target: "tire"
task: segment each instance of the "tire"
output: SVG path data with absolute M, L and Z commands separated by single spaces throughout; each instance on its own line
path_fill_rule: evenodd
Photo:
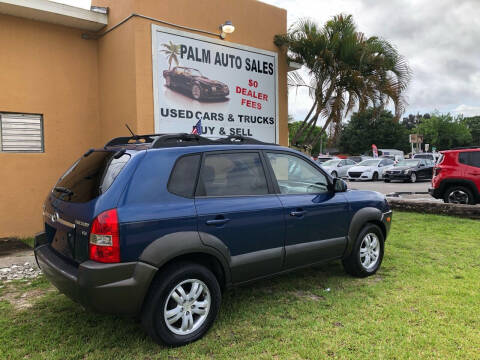
M 201 98 L 201 89 L 199 85 L 198 84 L 194 84 L 192 88 L 192 97 L 196 100 L 200 100 Z
M 415 183 L 417 180 L 417 176 L 415 172 L 412 172 L 410 176 L 410 181 L 411 183 Z
M 335 178 L 339 177 L 338 176 L 338 175 L 336 171 L 332 171 L 331 176 Z
M 350 255 L 342 260 L 343 265 L 347 273 L 353 276 L 362 278 L 365 277 L 370 276 L 376 273 L 380 267 L 383 259 L 384 251 L 384 237 L 380 228 L 376 224 L 367 223 L 362 229 L 357 237 Z M 372 251 L 365 242 L 367 237 L 371 239 L 376 238 L 379 247 Z M 360 256 L 366 253 L 369 255 L 369 259 L 373 259 L 370 254 L 376 254 L 375 262 L 368 265 L 366 256 Z M 370 250 L 362 250 L 367 248 Z
M 385 184 L 386 183 L 390 183 L 391 180 L 389 179 L 384 179 Z
M 379 176 L 377 172 L 374 172 L 373 176 L 372 177 L 372 181 L 378 181 Z
M 153 281 L 146 299 L 141 316 L 142 327 L 155 342 L 165 344 L 169 346 L 181 346 L 197 340 L 204 336 L 215 320 L 221 304 L 221 292 L 219 284 L 213 273 L 203 265 L 187 262 L 179 262 L 168 265 Z M 168 310 L 181 309 L 169 315 L 173 318 L 177 318 L 175 322 L 167 324 Z M 202 286 L 203 290 L 197 291 L 197 297 L 193 288 L 195 283 Z M 180 285 L 184 291 L 184 296 L 176 290 Z M 186 297 L 193 294 L 194 297 L 185 302 Z M 185 318 L 186 330 L 181 329 Z
M 447 203 L 467 204 L 474 205 L 476 202 L 472 192 L 469 188 L 462 186 L 453 186 L 448 188 L 444 194 L 444 202 Z

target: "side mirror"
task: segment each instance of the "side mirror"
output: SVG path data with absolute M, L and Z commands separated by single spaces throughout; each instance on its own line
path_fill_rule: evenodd
M 340 162 L 337 166 L 338 167 L 342 167 L 343 166 Z
M 419 164 L 419 167 L 424 167 L 426 165 L 422 164 Z
M 384 166 L 382 165 L 384 164 L 379 164 L 378 166 L 379 168 Z
M 334 192 L 343 192 L 347 191 L 347 183 L 343 180 L 339 178 L 334 178 L 333 181 L 333 186 Z

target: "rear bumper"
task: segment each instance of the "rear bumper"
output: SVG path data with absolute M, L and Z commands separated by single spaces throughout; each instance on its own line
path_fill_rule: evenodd
M 158 268 L 142 262 L 135 262 L 112 264 L 104 264 L 91 261 L 86 261 L 76 266 L 66 260 L 57 253 L 47 244 L 42 241 L 43 233 L 36 235 L 34 252 L 38 264 L 49 281 L 60 291 L 75 301 L 92 310 L 104 313 L 126 314 L 137 315 L 140 311 L 145 297 L 152 279 Z
M 431 188 L 431 186 L 428 190 L 429 194 L 433 197 L 437 199 L 439 199 L 443 198 L 439 188 Z

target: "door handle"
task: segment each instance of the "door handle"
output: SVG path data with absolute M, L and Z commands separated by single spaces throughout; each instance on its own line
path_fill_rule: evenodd
M 290 214 L 291 216 L 300 217 L 306 214 L 307 212 L 304 210 L 297 210 L 295 211 L 291 211 Z
M 206 221 L 206 225 L 214 225 L 219 226 L 217 225 L 222 225 L 230 221 L 230 219 L 226 218 L 221 218 L 223 219 L 218 219 L 208 220 Z

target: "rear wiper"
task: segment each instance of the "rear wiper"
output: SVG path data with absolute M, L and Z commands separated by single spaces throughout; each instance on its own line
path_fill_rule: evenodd
M 54 188 L 55 191 L 66 194 L 70 196 L 74 194 L 75 193 L 71 190 L 65 187 L 58 186 Z

